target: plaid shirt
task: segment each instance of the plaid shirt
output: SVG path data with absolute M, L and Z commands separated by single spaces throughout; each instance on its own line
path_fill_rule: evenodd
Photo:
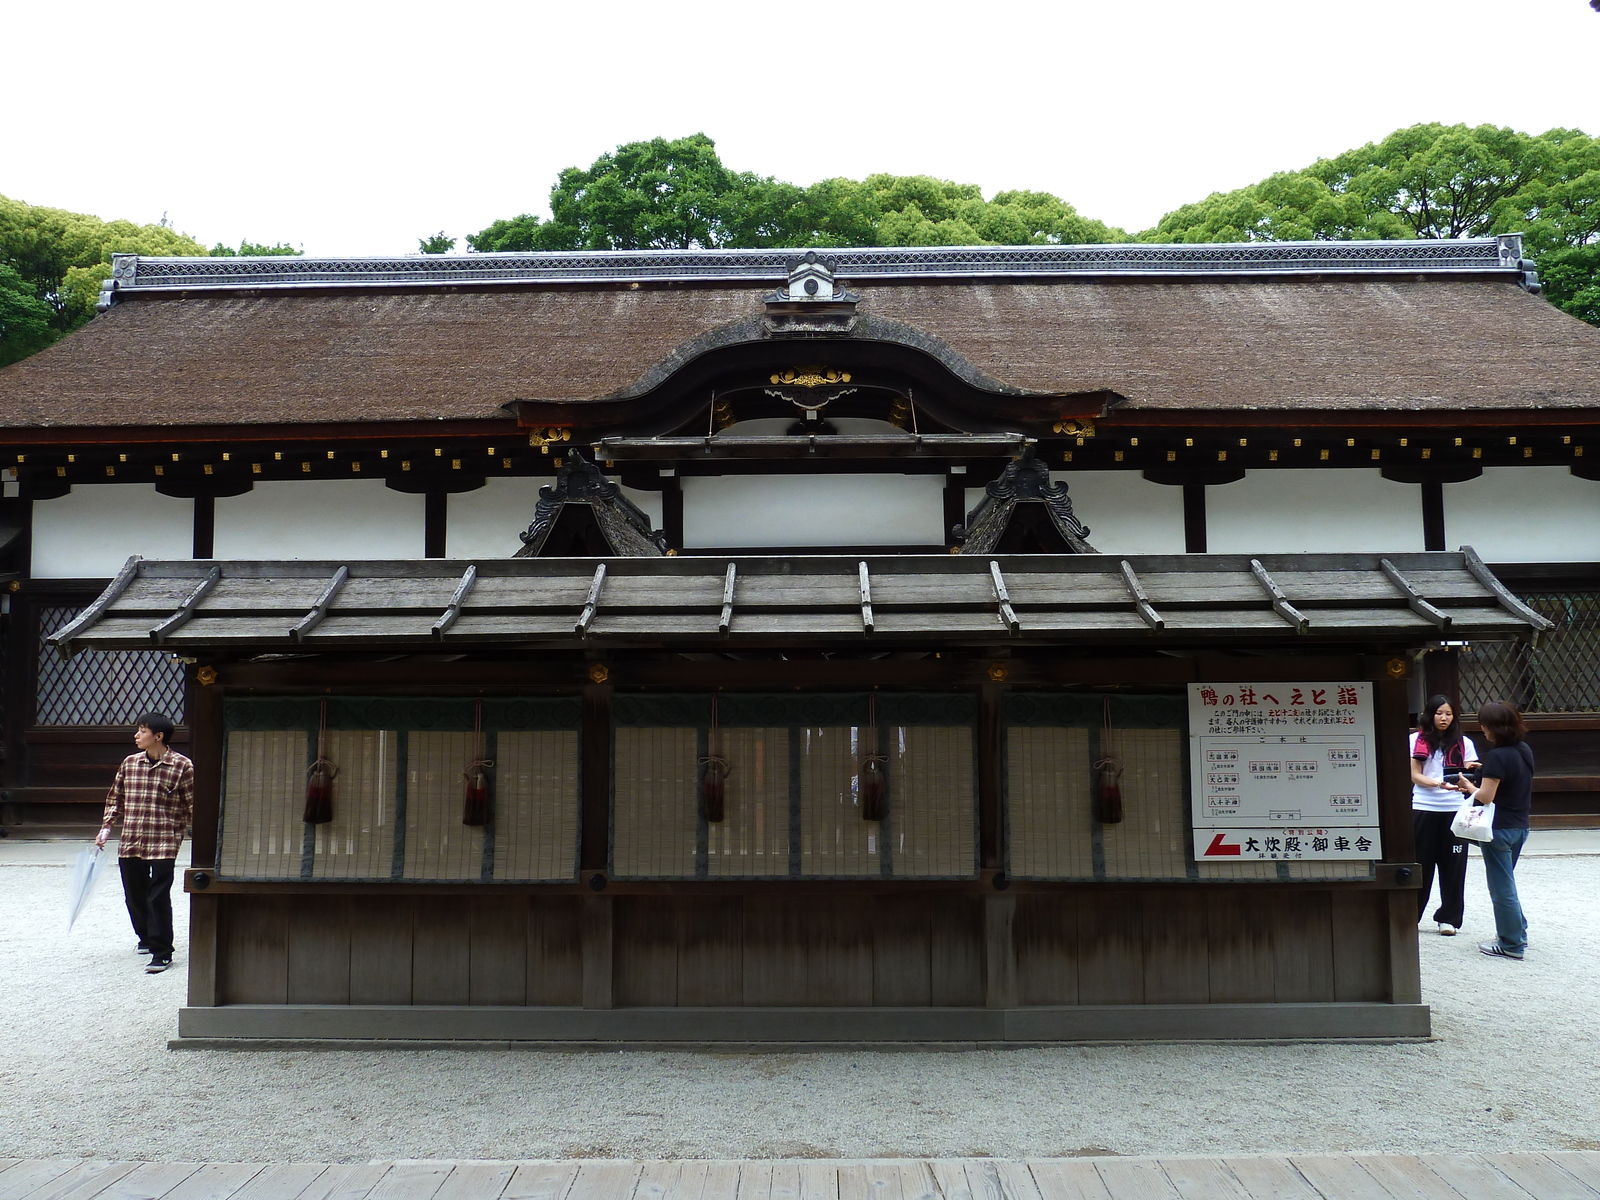
M 123 823 L 118 856 L 151 859 L 175 859 L 193 811 L 194 775 L 192 760 L 168 748 L 162 758 L 153 761 L 142 751 L 127 757 L 119 767 L 106 801 L 102 824 L 107 830 L 120 818 Z

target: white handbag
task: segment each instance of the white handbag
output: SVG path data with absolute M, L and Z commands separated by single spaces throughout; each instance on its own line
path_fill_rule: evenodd
M 1492 802 L 1483 806 L 1476 806 L 1469 799 L 1457 812 L 1452 822 L 1451 831 L 1456 837 L 1481 842 L 1492 842 L 1495 810 L 1495 806 Z

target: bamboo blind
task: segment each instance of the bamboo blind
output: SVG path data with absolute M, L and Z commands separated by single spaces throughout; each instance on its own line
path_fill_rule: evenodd
M 902 726 L 880 730 L 880 736 L 893 735 L 888 830 L 882 834 L 891 841 L 891 873 L 898 877 L 969 876 L 976 870 L 976 805 L 972 731 L 966 727 Z
M 390 877 L 393 862 L 398 761 L 398 733 L 391 731 L 329 731 L 326 736 L 327 757 L 339 768 L 333 785 L 332 822 L 315 827 L 314 877 L 330 879 L 369 879 Z
M 1183 758 L 1185 737 L 1178 729 L 1117 729 L 1102 737 L 1101 753 L 1120 759 L 1125 770 L 1120 780 L 1125 818 L 1119 824 L 1102 826 L 1106 879 L 1181 879 L 1186 878 L 1190 836 L 1187 818 L 1188 799 Z
M 707 875 L 714 877 L 752 877 L 783 876 L 789 874 L 789 730 L 780 728 L 723 728 L 718 731 L 721 755 L 727 759 L 731 770 L 726 780 L 724 820 L 706 827 Z
M 405 879 L 476 880 L 482 878 L 485 828 L 462 825 L 466 765 L 475 757 L 476 736 L 470 732 L 414 732 L 408 734 L 404 868 Z
M 225 790 L 219 875 L 241 878 L 300 878 L 306 828 L 302 820 L 308 762 L 308 734 L 303 731 L 234 731 L 228 734 L 224 761 Z
M 862 730 L 854 727 L 801 728 L 800 732 L 801 874 L 808 876 L 877 876 L 883 873 L 882 823 L 862 820 L 859 796 L 859 764 Z M 880 726 L 879 737 L 888 738 L 892 731 Z M 896 803 L 891 781 L 888 804 Z
M 697 729 L 618 726 L 615 731 L 612 872 L 623 877 L 695 877 L 697 864 L 699 737 Z
M 1091 761 L 1088 729 L 1014 726 L 1007 730 L 1009 849 L 1009 869 L 1015 875 L 1031 878 L 1093 878 L 1095 873 L 1090 811 Z
M 579 763 L 577 731 L 550 731 L 500 732 L 497 737 L 493 778 L 493 878 L 497 880 L 555 880 L 575 877 L 579 813 Z

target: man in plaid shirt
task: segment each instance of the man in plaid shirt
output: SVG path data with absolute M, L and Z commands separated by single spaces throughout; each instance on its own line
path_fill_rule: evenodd
M 174 876 L 176 858 L 193 811 L 194 773 L 192 761 L 168 747 L 174 728 L 172 721 L 158 712 L 139 717 L 134 739 L 139 752 L 122 761 L 108 795 L 96 846 L 104 846 L 112 825 L 120 819 L 119 862 L 127 909 L 141 949 L 151 952 L 147 973 L 160 973 L 172 965 L 174 938 L 170 891 Z

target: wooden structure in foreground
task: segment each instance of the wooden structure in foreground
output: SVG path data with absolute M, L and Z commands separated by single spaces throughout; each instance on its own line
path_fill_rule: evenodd
M 56 642 L 63 651 L 161 645 L 191 660 L 190 708 L 199 792 L 194 834 L 190 994 L 179 1028 L 189 1038 L 453 1039 L 649 1043 L 1045 1042 L 1070 1039 L 1426 1035 L 1429 1011 L 1420 1001 L 1406 740 L 1408 648 L 1445 630 L 1477 639 L 1524 636 L 1539 623 L 1467 552 L 1374 556 L 1091 555 L 569 559 L 414 562 L 144 562 L 136 559 Z M 1191 838 L 1187 687 L 1278 680 L 1372 686 L 1382 844 L 1363 860 L 1197 862 Z M 331 823 L 303 822 L 308 767 L 320 756 L 337 766 Z M 464 825 L 463 776 L 493 761 L 489 819 Z M 1122 820 L 1096 805 L 1096 767 L 1110 756 L 1122 766 Z

